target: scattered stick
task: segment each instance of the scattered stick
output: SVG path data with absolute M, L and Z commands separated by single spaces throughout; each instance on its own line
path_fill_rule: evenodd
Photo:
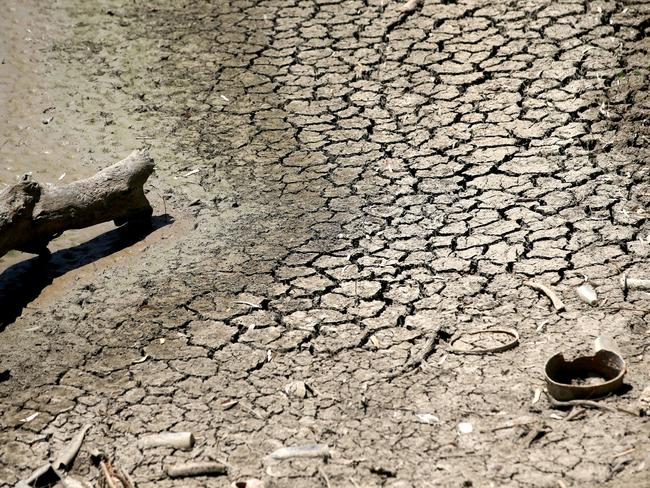
M 133 479 L 131 477 L 125 470 L 121 469 L 119 469 L 115 474 L 122 483 L 124 487 L 125 488 L 137 488 L 135 483 Z
M 539 427 L 534 427 L 523 437 L 522 442 L 525 448 L 530 448 L 532 444 L 543 436 L 548 432 L 545 428 Z
M 627 455 L 630 454 L 636 450 L 635 446 L 631 448 L 626 450 L 620 453 L 616 454 L 612 456 L 612 459 L 616 459 Z
M 569 421 L 574 420 L 580 417 L 584 414 L 586 410 L 585 409 L 578 406 L 574 406 L 564 419 L 565 421 Z
M 82 429 L 63 450 L 59 454 L 54 463 L 54 468 L 68 471 L 71 467 L 80 449 L 87 431 L 91 428 L 91 424 L 87 424 L 82 427 Z
M 223 464 L 214 462 L 193 462 L 191 463 L 177 464 L 167 468 L 167 474 L 173 478 L 199 476 L 208 476 L 223 475 L 227 474 L 227 468 Z
M 246 411 L 250 413 L 262 421 L 266 418 L 258 412 L 252 408 L 248 406 L 243 403 L 239 402 L 239 405 Z
M 466 332 L 460 335 L 450 343 L 449 352 L 457 354 L 474 355 L 479 355 L 496 353 L 505 351 L 516 347 L 519 343 L 519 335 L 517 331 L 513 329 L 481 329 L 481 330 Z M 502 345 L 489 348 L 464 350 L 455 348 L 452 345 L 465 335 L 476 335 L 482 333 L 505 334 L 511 336 L 513 339 L 507 343 Z
M 350 477 L 349 479 L 352 484 L 353 484 L 355 488 L 360 488 L 359 484 L 354 479 L 354 478 Z
M 561 311 L 565 309 L 565 305 L 559 297 L 551 288 L 539 283 L 532 281 L 527 281 L 522 284 L 533 289 L 541 292 L 545 294 L 551 301 L 556 311 Z
M 422 347 L 421 351 L 416 355 L 415 355 L 403 366 L 394 372 L 385 374 L 380 378 L 386 381 L 390 381 L 398 377 L 418 368 L 425 360 L 426 358 L 430 356 L 435 349 L 438 342 L 438 336 L 437 334 L 432 337 L 428 338 Z
M 576 400 L 560 401 L 555 399 L 548 393 L 546 393 L 547 398 L 552 408 L 565 408 L 579 406 L 590 408 L 599 409 L 611 412 L 622 412 L 633 416 L 638 417 L 638 414 L 620 407 L 611 407 L 592 400 Z
M 500 426 L 495 427 L 484 432 L 496 432 L 502 430 L 518 427 L 523 427 L 529 425 L 535 421 L 531 419 L 532 420 L 528 420 L 516 422 L 510 422 Z
M 327 488 L 331 488 L 331 485 L 329 479 L 327 475 L 324 471 L 323 469 L 319 468 L 318 472 L 323 478 L 326 484 Z
M 107 484 L 108 488 L 117 488 L 115 484 L 110 470 L 106 462 L 102 459 L 99 463 L 101 471 Z

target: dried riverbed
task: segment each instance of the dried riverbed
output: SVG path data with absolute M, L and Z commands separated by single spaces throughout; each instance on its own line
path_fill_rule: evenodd
M 56 185 L 86 176 L 141 147 L 149 147 L 158 165 L 148 193 L 156 214 L 152 230 L 130 237 L 108 225 L 61 237 L 48 264 L 16 253 L 0 261 L 2 310 L 0 340 L 0 484 L 12 486 L 55 453 L 86 423 L 92 424 L 72 474 L 97 482 L 100 472 L 89 463 L 89 447 L 100 447 L 142 487 L 221 486 L 250 477 L 263 478 L 269 486 L 501 487 L 642 486 L 650 484 L 647 418 L 599 410 L 574 411 L 570 420 L 534 394 L 543 384 L 543 363 L 555 351 L 586 351 L 599 333 L 614 336 L 628 362 L 627 389 L 602 403 L 634 410 L 650 378 L 647 292 L 621 290 L 620 273 L 650 278 L 648 153 L 650 6 L 637 1 L 425 1 L 408 12 L 389 1 L 144 2 L 60 0 L 50 4 L 10 0 L 0 24 L 0 104 L 6 116 L 0 123 L 0 183 L 10 184 L 24 171 Z M 494 355 L 457 355 L 448 350 L 451 335 L 495 326 L 517 329 L 520 345 Z M 163 469 L 175 462 L 226 461 L 229 475 L 190 482 L 169 479 Z M 138 447 L 140 436 L 169 430 L 194 432 L 197 444 L 191 451 Z M 331 458 L 274 461 L 268 456 L 278 448 L 304 444 L 328 444 Z M 530 279 L 552 285 L 567 306 L 560 312 L 524 282 Z M 587 277 L 600 295 L 597 307 L 582 303 L 574 290 Z

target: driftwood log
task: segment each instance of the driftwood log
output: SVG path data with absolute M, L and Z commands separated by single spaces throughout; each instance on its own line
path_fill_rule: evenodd
M 113 220 L 117 226 L 132 221 L 141 221 L 151 219 L 152 209 L 144 194 L 143 185 L 154 169 L 153 161 L 146 151 L 134 151 L 125 159 L 101 171 L 92 177 L 59 187 L 41 185 L 25 176 L 20 183 L 0 191 L 0 257 L 13 249 L 36 254 L 48 254 L 47 245 L 51 240 L 67 230 L 83 228 Z

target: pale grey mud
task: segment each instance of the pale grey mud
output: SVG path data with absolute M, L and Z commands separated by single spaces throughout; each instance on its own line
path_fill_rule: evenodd
M 158 166 L 147 193 L 155 209 L 154 226 L 134 235 L 106 225 L 59 239 L 49 262 L 17 254 L 3 259 L 0 277 L 0 483 L 11 487 L 56 454 L 87 424 L 92 424 L 71 473 L 97 484 L 101 475 L 90 461 L 90 449 L 99 448 L 140 487 L 221 486 L 254 477 L 276 487 L 525 487 L 650 487 L 649 417 L 627 415 L 616 408 L 637 411 L 643 389 L 650 385 L 650 296 L 645 291 L 621 289 L 619 275 L 650 279 L 649 84 L 650 4 L 642 1 L 546 1 L 426 0 L 407 5 L 385 0 L 87 1 L 7 1 L 0 23 L 0 183 L 10 184 L 27 170 L 40 180 L 60 184 L 92 174 L 140 147 L 149 148 Z M 612 335 L 629 364 L 625 390 L 602 401 L 616 410 L 555 411 L 541 394 L 544 361 L 555 352 L 586 351 L 598 334 Z M 519 345 L 494 355 L 451 354 L 452 334 L 493 327 L 517 329 Z M 177 463 L 223 463 L 228 475 L 170 480 L 165 469 Z M 140 437 L 169 431 L 195 433 L 193 449 L 141 448 Z M 325 445 L 329 456 L 275 460 L 269 456 L 280 447 Z M 531 280 L 553 286 L 566 306 L 560 311 L 524 282 Z M 584 303 L 574 291 L 587 278 L 600 296 L 596 307 Z

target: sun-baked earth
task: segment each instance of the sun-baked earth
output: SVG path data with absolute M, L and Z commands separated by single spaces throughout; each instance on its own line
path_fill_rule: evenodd
M 650 279 L 650 95 L 650 3 L 642 1 L 427 0 L 404 10 L 398 2 L 379 0 L 55 1 L 7 0 L 0 22 L 0 183 L 12 184 L 17 175 L 32 170 L 36 179 L 62 184 L 94 173 L 140 147 L 149 147 L 158 167 L 147 186 L 156 215 L 152 229 L 129 235 L 108 225 L 60 238 L 48 262 L 13 253 L 0 262 L 0 485 L 13 486 L 53 456 L 87 423 L 92 424 L 71 474 L 97 484 L 101 472 L 90 463 L 90 449 L 100 448 L 142 488 L 182 486 L 220 487 L 252 477 L 275 487 L 650 487 L 649 421 L 616 409 L 638 412 L 643 389 L 650 385 L 650 294 L 621 288 L 620 274 Z M 543 363 L 556 352 L 588 352 L 600 333 L 614 337 L 629 365 L 624 390 L 599 402 L 614 409 L 557 410 L 534 392 L 544 386 Z M 450 351 L 453 335 L 494 327 L 517 329 L 521 343 L 507 351 L 484 355 L 456 354 Z M 228 476 L 173 480 L 164 473 L 168 465 L 189 460 L 226 462 Z M 141 436 L 164 431 L 192 431 L 198 443 L 191 451 L 140 447 Z M 281 446 L 329 445 L 330 458 L 272 461 L 268 455 Z M 556 312 L 547 297 L 523 284 L 528 280 L 552 285 L 567 307 Z M 587 278 L 599 294 L 598 306 L 583 304 L 574 290 Z

